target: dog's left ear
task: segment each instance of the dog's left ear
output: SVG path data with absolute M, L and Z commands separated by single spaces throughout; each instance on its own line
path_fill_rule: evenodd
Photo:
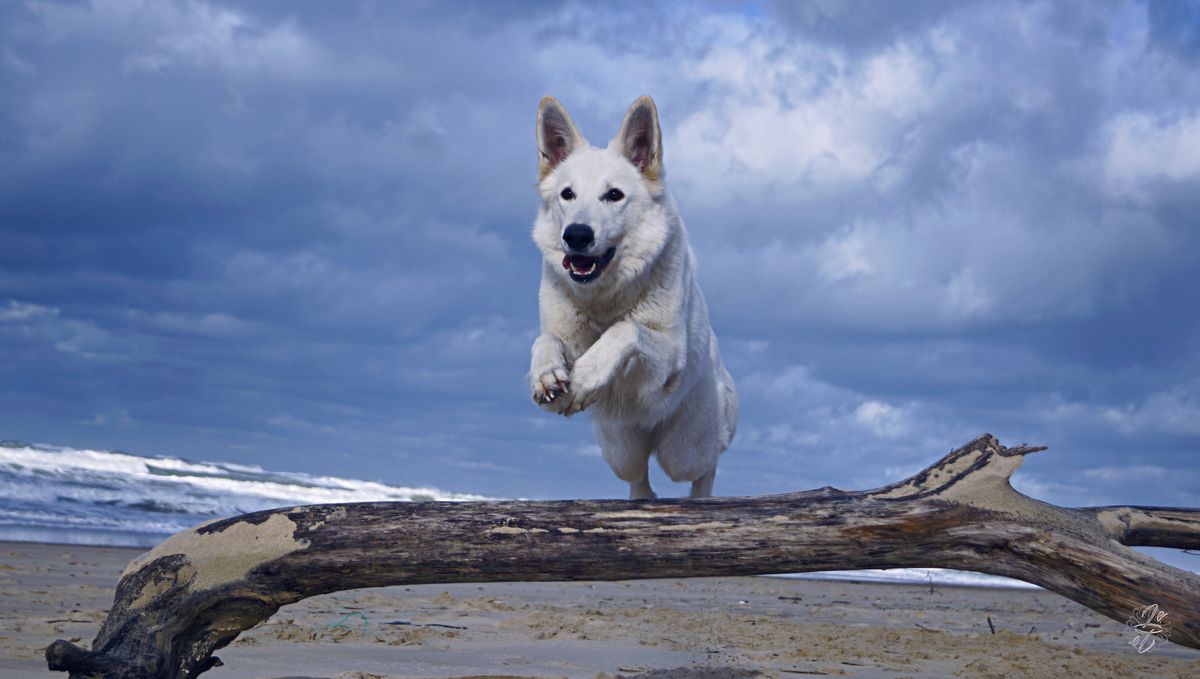
M 614 142 L 629 161 L 642 172 L 648 181 L 657 181 L 662 175 L 662 151 L 661 136 L 656 107 L 652 99 L 648 96 L 643 95 L 634 102 L 627 112 Z

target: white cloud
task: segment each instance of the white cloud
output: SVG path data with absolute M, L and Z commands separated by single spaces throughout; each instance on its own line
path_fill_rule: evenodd
M 1200 434 L 1200 383 L 1193 382 L 1166 390 L 1154 392 L 1135 403 L 1103 408 L 1101 412 L 1103 418 L 1124 433 L 1148 432 L 1195 436 Z
M 1097 506 L 1121 504 L 1145 504 L 1173 506 L 1194 506 L 1200 497 L 1194 490 L 1200 483 L 1200 474 L 1186 465 L 1166 466 L 1148 463 L 1131 457 L 1127 462 L 1083 469 L 1082 471 L 1036 472 L 1019 471 L 1013 478 L 1013 487 L 1026 495 L 1062 506 Z
M 1108 124 L 1104 169 L 1109 186 L 1117 194 L 1143 201 L 1147 199 L 1146 185 L 1154 181 L 1195 182 L 1195 190 L 1200 192 L 1200 111 L 1176 114 L 1135 112 L 1118 114 Z
M 66 317 L 56 308 L 10 299 L 7 308 L 0 308 L 0 337 L 8 335 L 7 341 L 23 341 L 52 347 L 57 351 L 87 359 L 101 359 L 110 360 L 127 358 L 126 348 L 119 339 L 102 327 L 90 321 Z
M 1070 423 L 1104 427 L 1122 434 L 1200 436 L 1200 382 L 1194 380 L 1156 391 L 1126 403 L 1108 403 L 1070 400 L 1056 394 L 1033 408 L 1045 422 Z
M 1083 470 L 1082 474 L 1085 478 L 1106 483 L 1138 483 L 1162 481 L 1171 475 L 1179 473 L 1184 470 L 1176 469 L 1172 470 L 1161 466 L 1142 464 L 1132 464 L 1125 466 L 1109 466 L 1087 469 Z M 1190 470 L 1184 473 L 1191 474 Z
M 127 40 L 124 66 L 128 72 L 160 72 L 178 65 L 214 67 L 236 74 L 268 75 L 274 77 L 301 77 L 319 68 L 322 58 L 317 48 L 290 20 L 266 27 L 248 15 L 201 0 L 186 0 L 182 2 L 159 2 L 152 0 L 93 0 L 85 5 L 64 6 L 58 3 L 31 2 L 31 9 L 43 19 L 48 31 L 74 40 L 87 35 Z
M 744 17 L 724 16 L 708 25 L 709 47 L 696 56 L 682 52 L 670 61 L 679 63 L 687 82 L 705 95 L 666 135 L 672 176 L 701 199 L 725 194 L 710 189 L 734 186 L 742 195 L 784 189 L 798 196 L 834 190 L 866 181 L 886 186 L 896 183 L 896 166 L 884 167 L 908 146 L 913 125 L 945 95 L 944 73 L 957 57 L 956 39 L 940 29 L 886 46 L 860 61 L 839 48 L 805 40 L 769 24 Z
M 820 407 L 844 401 L 852 397 L 852 392 L 832 385 L 813 376 L 810 368 L 802 365 L 792 365 L 779 370 L 754 372 L 741 380 L 741 388 L 760 397 L 788 403 L 793 406 Z
M 6 308 L 0 308 L 0 323 L 22 323 L 39 319 L 45 319 L 57 317 L 60 313 L 59 309 L 15 300 L 9 300 Z
M 509 319 L 498 317 L 465 318 L 462 323 L 453 328 L 433 334 L 424 343 L 431 353 L 443 360 L 464 364 L 487 362 L 502 357 L 506 358 L 516 353 L 525 354 L 536 336 L 536 329 L 532 327 L 519 327 Z
M 868 253 L 869 239 L 860 225 L 842 229 L 828 238 L 818 248 L 816 258 L 819 275 L 826 281 L 835 282 L 861 275 L 872 273 L 876 268 L 870 257 L 875 253 Z
M 883 439 L 895 439 L 900 438 L 912 432 L 912 427 L 904 408 L 893 406 L 881 401 L 869 400 L 856 407 L 853 414 L 854 421 L 867 428 L 877 437 Z
M 988 291 L 980 282 L 974 268 L 969 265 L 956 272 L 947 285 L 945 291 L 945 302 L 948 315 L 957 318 L 984 318 L 994 307 Z
M 953 55 L 956 50 L 953 42 L 946 40 L 944 33 L 934 32 L 924 37 L 931 52 L 938 60 L 931 59 L 929 54 L 921 54 L 920 48 L 907 42 L 898 43 L 881 53 L 871 56 L 865 61 L 859 86 L 861 99 L 879 112 L 885 112 L 892 117 L 899 120 L 909 119 L 929 111 L 937 94 L 934 69 L 940 67 L 936 61 Z
M 668 171 L 686 214 L 700 214 L 696 248 L 742 290 L 772 290 L 780 303 L 778 323 L 820 322 L 898 330 L 921 327 L 945 329 L 1087 317 L 1146 286 L 1148 266 L 1184 267 L 1158 216 L 1112 201 L 1112 185 L 1136 186 L 1157 176 L 1181 180 L 1196 176 L 1200 163 L 1200 116 L 1186 115 L 1172 122 L 1121 112 L 1133 101 L 1159 102 L 1185 72 L 1148 54 L 1144 42 L 1096 45 L 1059 30 L 1048 6 L 966 8 L 955 16 L 858 52 L 833 42 L 814 41 L 751 17 L 721 15 L 671 45 L 666 61 L 679 75 L 676 96 L 659 103 L 679 121 L 665 127 Z M 716 311 L 736 314 L 746 306 L 722 299 Z M 1157 79 L 1129 83 L 1129 72 L 1154 71 Z M 1017 34 L 1025 47 L 1014 53 L 1008 37 Z M 1093 21 L 1122 20 L 1097 13 Z
M 846 474 L 845 466 L 860 460 L 864 466 L 854 468 L 849 477 L 856 486 L 869 487 L 889 481 L 888 472 L 899 462 L 916 460 L 925 465 L 932 461 L 930 455 L 944 446 L 949 424 L 928 416 L 916 403 L 896 404 L 818 379 L 807 366 L 794 365 L 777 372 L 756 372 L 740 379 L 738 385 L 744 412 L 754 412 L 751 423 L 740 429 L 735 446 L 745 455 L 752 455 L 768 464 L 791 463 L 804 458 L 808 475 L 823 468 L 840 468 Z

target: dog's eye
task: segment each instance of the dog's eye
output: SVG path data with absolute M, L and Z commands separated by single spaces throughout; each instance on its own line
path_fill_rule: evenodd
M 565 187 L 560 193 L 560 197 L 564 200 L 572 200 L 576 198 L 574 191 L 569 187 Z
M 622 200 L 626 195 L 618 189 L 612 188 L 605 193 L 602 198 L 604 201 L 615 202 Z

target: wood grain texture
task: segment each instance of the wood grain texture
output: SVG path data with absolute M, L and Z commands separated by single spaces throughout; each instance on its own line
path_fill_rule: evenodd
M 1200 545 L 1200 510 L 1150 507 L 1061 508 L 1024 496 L 1011 488 L 1009 478 L 1033 447 L 1006 448 L 985 434 L 912 477 L 880 489 L 854 492 L 828 488 L 773 496 L 641 501 L 593 500 L 445 503 L 366 503 L 302 506 L 254 513 L 208 523 L 175 535 L 129 565 L 118 584 L 115 603 L 89 651 L 59 639 L 46 650 L 49 667 L 79 677 L 188 679 L 220 663 L 212 653 L 285 605 L 318 594 L 365 587 L 456 582 L 605 580 L 743 575 L 893 567 L 945 567 L 1012 577 L 1045 587 L 1122 622 L 1151 603 L 1166 613 L 1170 641 L 1200 649 L 1200 576 L 1166 565 L 1128 548 L 1133 545 L 1194 548 Z

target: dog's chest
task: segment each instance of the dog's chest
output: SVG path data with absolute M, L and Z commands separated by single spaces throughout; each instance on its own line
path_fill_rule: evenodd
M 577 319 L 575 332 L 568 338 L 564 338 L 570 346 L 571 354 L 575 357 L 579 357 L 589 349 L 603 334 L 608 328 L 612 326 L 614 322 L 605 322 L 598 319 L 581 314 Z

